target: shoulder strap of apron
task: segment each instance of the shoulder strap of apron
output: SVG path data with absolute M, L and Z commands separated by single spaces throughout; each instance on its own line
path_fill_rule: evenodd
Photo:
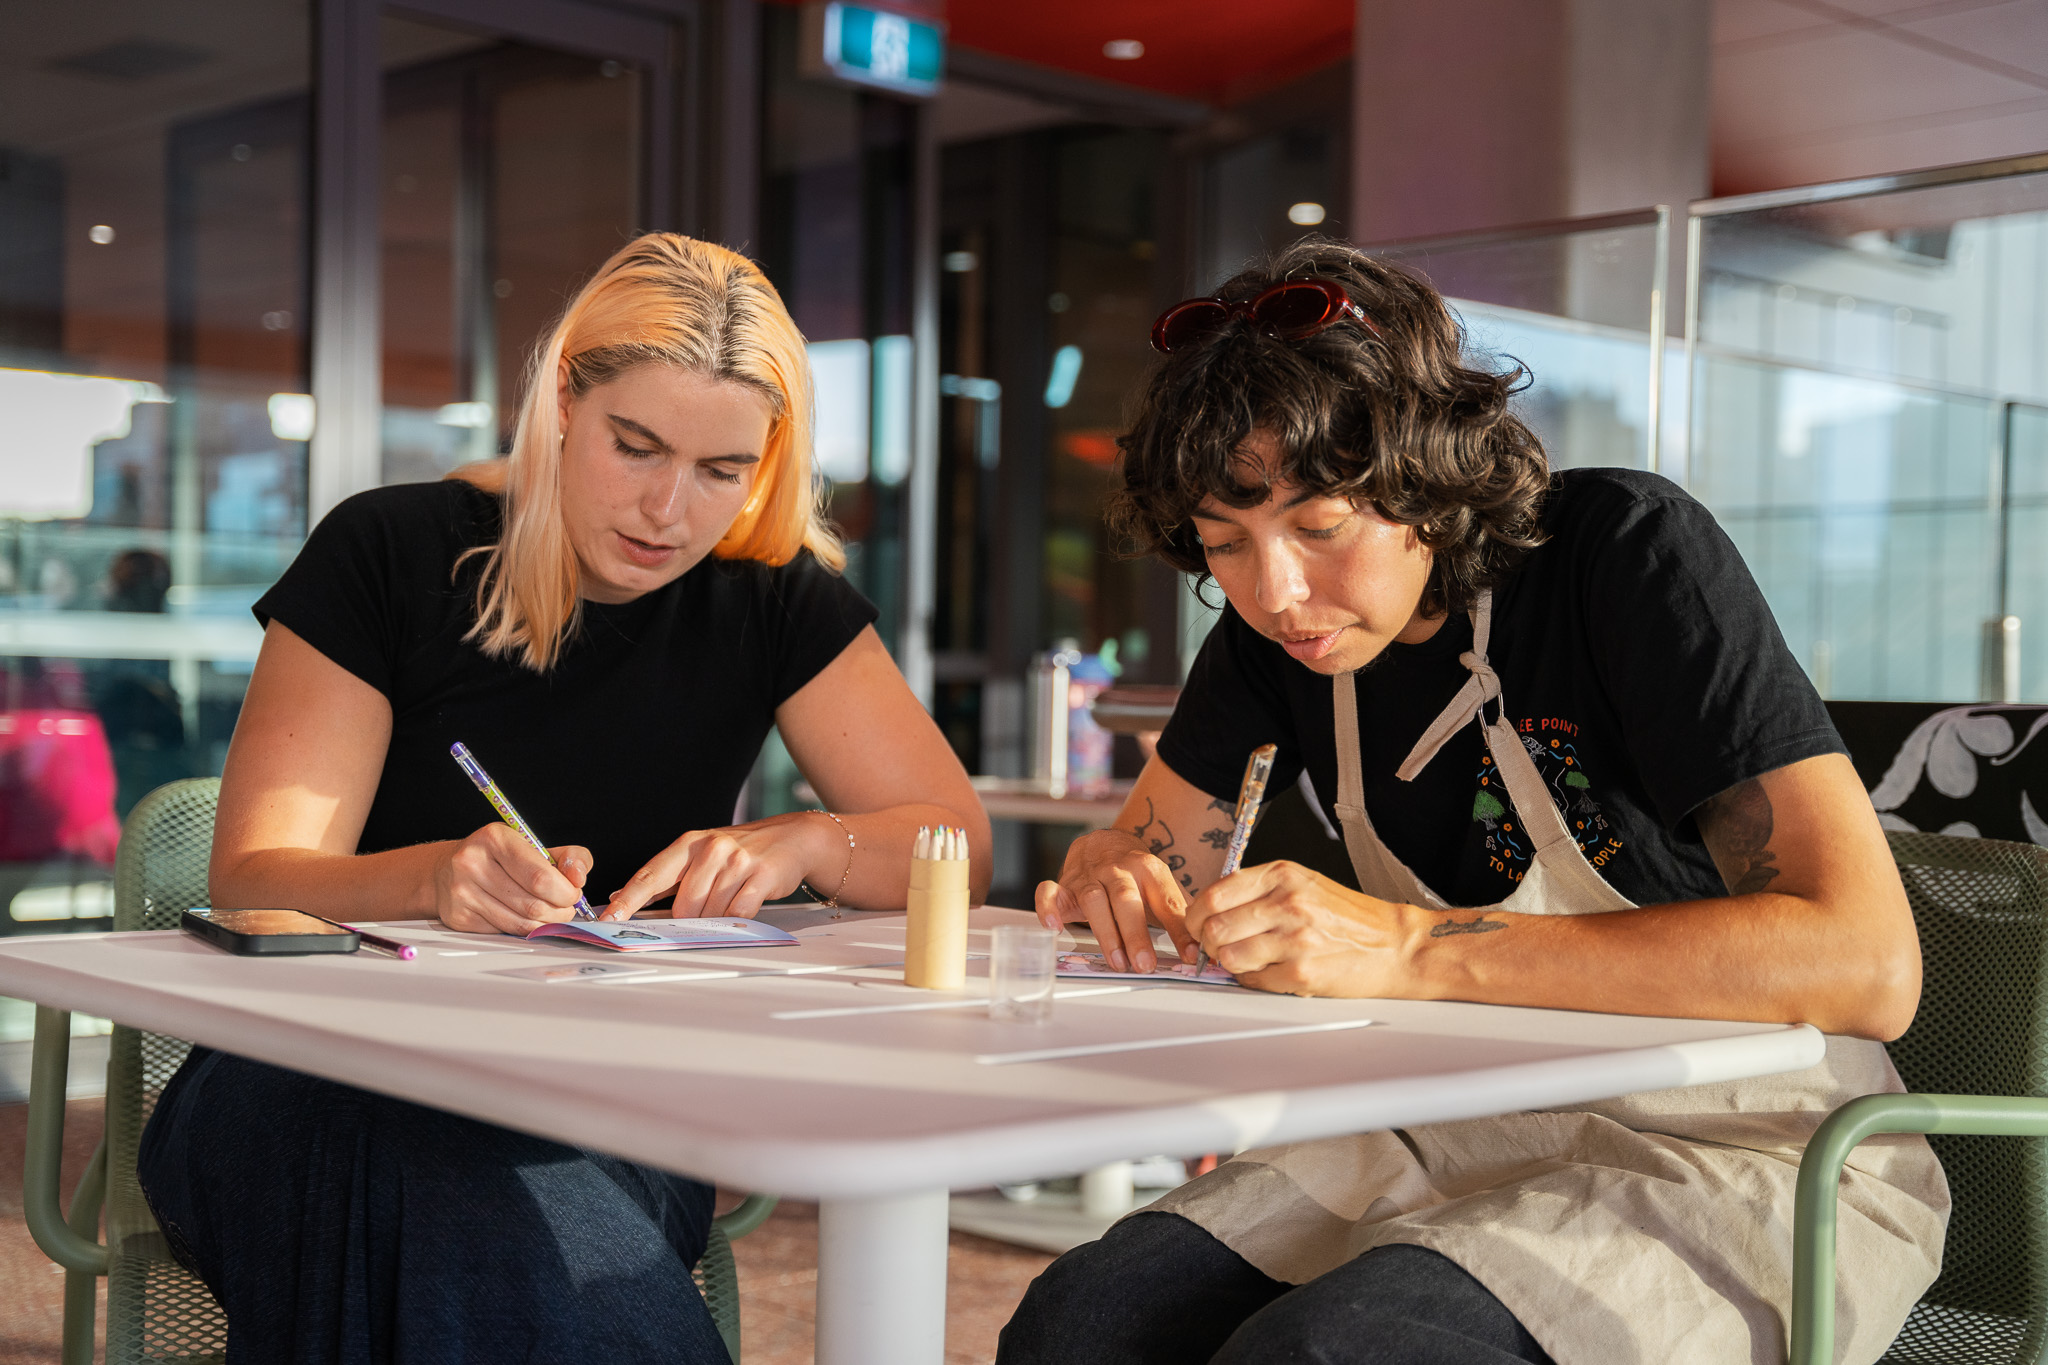
M 1586 861 L 1519 736 L 1501 713 L 1488 723 L 1483 707 L 1501 697 L 1500 680 L 1487 659 L 1492 605 L 1490 591 L 1473 606 L 1473 648 L 1459 657 L 1471 675 L 1436 720 L 1427 728 L 1395 775 L 1410 782 L 1465 724 L 1478 723 L 1514 809 L 1532 845 L 1532 861 L 1546 869 L 1546 891 L 1525 908 L 1536 913 L 1573 913 L 1628 908 L 1633 904 L 1612 889 Z M 1439 907 L 1445 904 L 1387 849 L 1374 830 L 1364 804 L 1354 673 L 1336 676 L 1333 696 L 1339 779 L 1335 807 L 1361 889 L 1381 898 Z
M 1378 899 L 1445 909 L 1445 903 L 1384 845 L 1377 835 L 1364 804 L 1355 674 L 1348 672 L 1333 677 L 1334 725 L 1338 773 L 1337 791 L 1333 806 L 1360 889 Z

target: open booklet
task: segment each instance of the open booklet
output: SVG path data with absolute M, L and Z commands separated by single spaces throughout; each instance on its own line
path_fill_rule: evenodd
M 1182 962 L 1169 954 L 1161 954 L 1153 972 L 1120 972 L 1111 967 L 1100 952 L 1067 951 L 1057 954 L 1056 975 L 1061 977 L 1139 980 L 1237 987 L 1242 985 L 1228 972 L 1212 961 L 1198 976 L 1194 965 Z
M 782 929 L 751 919 L 735 917 L 656 919 L 632 921 L 583 921 L 546 924 L 528 933 L 527 939 L 555 938 L 627 952 L 795 945 L 800 941 Z

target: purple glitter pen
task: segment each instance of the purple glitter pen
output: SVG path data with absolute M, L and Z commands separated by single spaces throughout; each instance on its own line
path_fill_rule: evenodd
M 450 749 L 451 756 L 495 809 L 503 821 L 523 837 L 552 865 L 559 866 L 545 846 L 508 800 L 503 793 L 461 742 L 455 742 Z M 579 894 L 574 906 L 577 919 L 595 919 L 596 915 L 585 897 Z

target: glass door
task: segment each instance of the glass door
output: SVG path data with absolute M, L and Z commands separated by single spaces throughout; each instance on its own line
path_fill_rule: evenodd
M 654 96 L 666 89 L 666 68 L 644 54 L 666 52 L 662 25 L 646 21 L 649 41 L 561 45 L 502 30 L 483 6 L 458 25 L 387 14 L 380 27 L 383 107 L 381 129 L 381 480 L 386 483 L 436 479 L 463 462 L 493 457 L 507 450 L 532 350 L 576 288 L 617 248 L 658 217 L 649 156 Z

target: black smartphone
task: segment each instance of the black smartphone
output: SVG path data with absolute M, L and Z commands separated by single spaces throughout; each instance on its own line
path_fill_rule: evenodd
M 295 909 L 225 909 L 195 908 L 186 910 L 180 919 L 182 929 L 228 952 L 241 955 L 295 955 L 356 952 L 361 936 L 353 929 Z

